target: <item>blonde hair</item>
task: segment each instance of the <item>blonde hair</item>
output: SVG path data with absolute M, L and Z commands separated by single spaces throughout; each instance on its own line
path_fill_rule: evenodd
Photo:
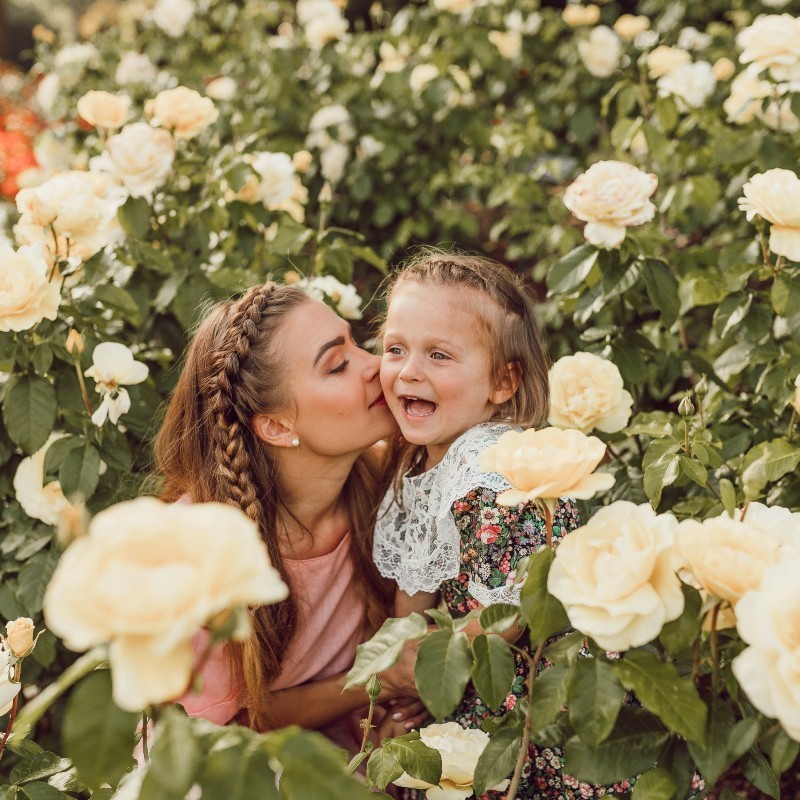
M 272 563 L 288 583 L 277 531 L 287 510 L 281 501 L 280 476 L 269 446 L 256 437 L 252 423 L 256 415 L 275 413 L 288 407 L 292 397 L 286 386 L 279 353 L 271 345 L 287 315 L 310 299 L 301 289 L 269 283 L 251 288 L 240 300 L 218 304 L 199 326 L 188 349 L 184 367 L 169 403 L 165 419 L 156 439 L 156 461 L 163 480 L 162 499 L 170 502 L 188 494 L 194 502 L 221 501 L 238 507 L 257 524 Z M 250 609 L 251 633 L 243 644 L 228 643 L 231 664 L 243 685 L 250 726 L 260 730 L 270 726 L 266 700 L 269 686 L 279 674 L 282 659 L 297 626 L 298 610 L 292 591 L 282 603 Z M 351 526 L 351 555 L 354 565 L 354 578 L 363 597 L 365 630 L 374 630 L 385 620 L 391 596 L 390 585 L 379 576 L 371 557 L 371 543 L 377 505 L 386 486 L 380 465 L 369 451 L 358 458 L 341 493 Z

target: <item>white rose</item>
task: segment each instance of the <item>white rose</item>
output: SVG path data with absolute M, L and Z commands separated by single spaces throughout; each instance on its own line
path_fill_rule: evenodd
M 420 729 L 420 738 L 426 746 L 439 752 L 442 760 L 442 774 L 438 786 L 413 778 L 405 773 L 394 781 L 395 785 L 407 788 L 430 789 L 426 794 L 429 800 L 465 800 L 473 795 L 472 788 L 477 762 L 489 742 L 489 735 L 479 729 L 464 729 L 456 721 L 436 724 L 432 724 Z M 509 784 L 508 779 L 487 788 L 492 791 L 503 791 Z
M 387 73 L 392 73 L 401 71 L 405 66 L 407 62 L 407 58 L 389 42 L 385 40 L 379 45 L 379 53 L 381 60 L 379 68 Z
M 235 80 L 227 76 L 218 76 L 209 81 L 205 87 L 205 91 L 206 95 L 214 100 L 220 100 L 224 101 L 231 100 L 237 95 L 237 84 Z
M 731 83 L 729 96 L 723 103 L 723 108 L 729 121 L 738 124 L 745 124 L 751 121 L 759 115 L 761 110 L 761 99 L 771 96 L 774 90 L 772 84 L 758 76 L 758 71 L 751 67 L 738 75 Z
M 355 135 L 349 112 L 345 107 L 339 104 L 321 107 L 312 117 L 309 123 L 309 130 L 308 145 L 323 148 L 327 146 L 333 138 L 339 141 L 346 142 L 352 139 Z M 331 129 L 335 129 L 335 136 L 331 137 Z
M 794 384 L 795 389 L 790 401 L 791 404 L 797 413 L 800 414 L 800 373 L 796 378 Z
M 299 281 L 297 285 L 304 289 L 310 294 L 320 300 L 324 300 L 324 296 L 328 297 L 336 308 L 337 312 L 345 319 L 361 319 L 362 313 L 360 308 L 362 300 L 353 284 L 344 284 L 332 275 L 325 275 Z
M 586 433 L 595 428 L 606 433 L 617 432 L 626 426 L 630 417 L 633 398 L 624 388 L 622 377 L 616 365 L 598 356 L 584 352 L 562 357 L 549 370 L 550 404 L 549 424 L 559 428 L 574 428 Z
M 44 464 L 47 451 L 51 444 L 64 436 L 64 433 L 52 433 L 45 444 L 33 454 L 23 459 L 18 466 L 13 481 L 16 498 L 25 513 L 30 517 L 52 525 L 58 524 L 62 514 L 71 507 L 62 490 L 59 481 L 55 480 L 44 486 Z
M 291 196 L 279 204 L 275 206 L 276 210 L 282 210 L 287 212 L 296 222 L 303 223 L 305 219 L 305 206 L 308 201 L 308 190 L 303 184 L 298 176 L 295 176 L 293 180 L 293 187 Z
M 69 171 L 54 176 L 38 186 L 19 191 L 15 199 L 21 216 L 14 230 L 18 241 L 24 244 L 42 244 L 51 256 L 58 255 L 87 259 L 120 236 L 121 231 L 117 217 L 117 209 L 124 202 L 125 194 L 115 185 L 109 176 L 93 172 Z M 57 237 L 54 243 L 52 230 Z
M 769 128 L 790 133 L 794 133 L 800 130 L 800 119 L 794 113 L 791 106 L 792 100 L 789 96 L 785 98 L 768 103 L 766 108 L 758 108 L 758 118 Z
M 385 146 L 383 143 L 371 135 L 368 134 L 361 137 L 358 143 L 357 150 L 358 154 L 361 159 L 369 159 L 379 154 L 384 150 Z
M 172 136 L 168 131 L 154 128 L 146 123 L 138 122 L 127 126 L 118 134 L 108 138 L 105 153 L 91 161 L 92 169 L 111 174 L 120 180 L 129 195 L 151 199 L 154 191 L 162 185 L 171 171 L 175 154 L 176 144 Z
M 497 49 L 501 56 L 510 60 L 515 60 L 520 57 L 522 46 L 522 36 L 520 32 L 516 31 L 505 31 L 493 30 L 488 33 L 488 39 Z
M 779 538 L 745 521 L 733 519 L 725 513 L 719 516 L 702 521 L 686 520 L 680 523 L 678 533 L 678 548 L 688 570 L 703 590 L 730 603 L 733 607 L 745 593 L 759 586 L 765 569 L 777 561 L 781 543 Z
M 138 84 L 151 84 L 156 80 L 158 72 L 155 66 L 145 54 L 130 51 L 123 54 L 115 72 L 115 80 L 117 84 L 124 86 Z
M 110 130 L 117 129 L 123 125 L 129 113 L 131 102 L 130 96 L 119 95 L 103 91 L 89 91 L 80 98 L 77 103 L 77 110 L 80 117 L 89 124 L 95 127 Z
M 677 42 L 677 47 L 687 50 L 698 51 L 706 48 L 712 43 L 712 37 L 708 34 L 702 33 L 692 26 L 688 26 L 680 31 Z
M 237 199 L 247 202 L 262 202 L 267 208 L 275 208 L 292 196 L 294 189 L 294 181 L 295 175 L 291 157 L 284 153 L 259 152 L 245 155 L 244 160 L 251 165 L 257 174 L 250 176 L 244 186 L 236 195 Z
M 614 24 L 614 31 L 623 39 L 627 41 L 632 41 L 637 36 L 650 28 L 650 21 L 647 16 L 641 15 L 623 14 L 618 18 Z
M 739 32 L 736 39 L 737 44 L 742 50 L 739 59 L 742 64 L 754 63 L 759 71 L 767 69 L 776 80 L 795 80 L 800 78 L 800 18 L 787 14 L 780 15 L 764 15 L 757 18 L 753 24 Z
M 183 86 L 159 92 L 154 99 L 147 101 L 144 112 L 151 118 L 152 124 L 171 130 L 176 139 L 190 139 L 196 136 L 217 120 L 219 113 L 211 99 L 203 96 L 198 92 Z
M 584 65 L 593 76 L 603 78 L 612 75 L 618 67 L 622 49 L 619 37 L 608 26 L 600 25 L 592 29 L 588 38 L 578 42 L 578 49 L 580 57 Z
M 158 0 L 152 14 L 153 20 L 158 27 L 168 35 L 172 37 L 181 37 L 185 32 L 189 23 L 195 14 L 196 8 L 194 0 Z
M 565 23 L 573 27 L 595 25 L 598 21 L 600 17 L 600 8 L 595 4 L 582 5 L 578 3 L 571 2 L 567 4 L 562 13 L 562 17 Z
M 93 365 L 83 373 L 87 376 L 93 378 L 96 384 L 94 389 L 103 396 L 101 404 L 91 417 L 93 423 L 100 428 L 108 417 L 114 425 L 118 422 L 119 417 L 130 409 L 130 399 L 127 391 L 121 386 L 141 383 L 147 378 L 149 370 L 145 364 L 134 360 L 133 353 L 124 345 L 113 342 L 102 342 L 96 346 L 92 355 Z
M 743 187 L 744 196 L 738 199 L 739 208 L 746 212 L 747 219 L 751 220 L 756 214 L 773 224 L 770 231 L 769 246 L 772 252 L 785 256 L 794 261 L 800 261 L 800 180 L 796 174 L 789 170 L 776 168 L 753 176 Z
M 654 79 L 659 78 L 667 74 L 677 67 L 690 62 L 691 58 L 690 54 L 685 50 L 664 45 L 660 45 L 647 54 L 646 60 L 649 76 Z
M 689 108 L 701 108 L 717 86 L 712 65 L 704 60 L 680 65 L 658 79 L 657 84 L 659 96 L 675 96 L 679 110 L 685 111 Z
M 334 0 L 297 0 L 295 7 L 298 22 L 303 26 L 308 24 L 318 17 L 330 14 L 340 14 L 340 9 Z
M 615 479 L 609 474 L 593 474 L 606 452 L 606 445 L 596 437 L 588 437 L 579 431 L 547 428 L 542 430 L 508 431 L 502 434 L 496 443 L 482 452 L 478 458 L 482 470 L 499 473 L 508 480 L 512 488 L 498 495 L 497 502 L 502 505 L 511 506 L 539 499 L 549 500 L 564 497 L 587 499 L 613 485 Z
M 9 665 L 10 652 L 0 647 L 0 716 L 3 716 L 11 710 L 14 700 L 21 690 L 21 684 L 12 680 L 9 674 L 14 671 Z
M 309 45 L 315 49 L 321 49 L 324 45 L 342 38 L 348 29 L 349 23 L 338 11 L 338 7 L 333 6 L 337 10 L 336 14 L 329 13 L 315 18 L 305 25 L 304 31 Z
M 76 42 L 67 45 L 60 49 L 54 56 L 54 64 L 57 69 L 71 70 L 80 69 L 88 65 L 95 65 L 98 63 L 100 54 L 96 46 L 87 42 L 82 43 Z
M 432 4 L 437 10 L 450 12 L 453 13 L 459 13 L 471 9 L 474 4 L 475 0 L 432 0 Z
M 780 506 L 767 507 L 766 505 L 756 502 L 751 502 L 747 505 L 744 520 L 747 524 L 758 529 L 763 533 L 775 537 L 779 540 L 781 548 L 781 557 L 790 550 L 800 551 L 800 512 L 792 512 L 788 509 Z M 800 375 L 796 384 L 800 389 Z
M 94 516 L 87 534 L 72 543 L 60 560 L 44 596 L 44 612 L 47 626 L 72 649 L 80 651 L 109 642 L 114 701 L 121 709 L 134 710 L 174 699 L 187 691 L 194 660 L 190 640 L 195 632 L 217 614 L 243 605 L 273 603 L 286 598 L 287 588 L 270 563 L 256 525 L 235 507 L 218 503 L 168 505 L 148 496 L 115 505 Z
M 39 246 L 24 246 L 15 251 L 8 245 L 0 242 L 0 331 L 20 331 L 32 328 L 44 319 L 55 320 L 61 301 L 61 280 L 57 276 L 50 280 L 51 267 L 45 258 L 43 249 Z
M 584 230 L 584 235 L 592 244 L 609 248 L 618 247 L 625 236 L 627 227 L 642 224 L 653 218 L 656 208 L 649 199 L 656 189 L 658 180 L 655 175 L 646 173 L 627 163 L 615 161 L 600 161 L 592 166 L 568 187 L 564 196 L 564 203 L 577 218 L 588 223 Z
M 42 78 L 36 89 L 36 101 L 41 109 L 48 115 L 52 112 L 53 106 L 61 91 L 61 83 L 58 74 L 54 73 L 49 73 Z
M 323 177 L 328 181 L 333 184 L 337 183 L 343 175 L 349 154 L 348 146 L 339 142 L 332 142 L 320 153 L 320 170 Z
M 679 617 L 684 607 L 684 598 L 677 572 L 679 565 L 674 546 L 678 523 L 671 514 L 657 515 L 648 504 L 636 505 L 627 501 L 617 501 L 599 510 L 586 525 L 572 532 L 560 542 L 548 579 L 548 591 L 563 603 L 572 626 L 594 639 L 600 647 L 618 652 L 648 643 L 657 637 L 666 623 Z
M 426 63 L 415 66 L 412 70 L 409 76 L 409 84 L 412 90 L 416 93 L 421 93 L 429 83 L 439 75 L 439 69 L 433 64 Z
M 736 606 L 737 628 L 741 637 L 749 646 L 733 660 L 732 667 L 735 678 L 755 706 L 768 717 L 777 719 L 791 737 L 800 741 L 800 667 L 797 655 L 800 650 L 800 555 L 765 570 L 761 587 L 744 595 Z

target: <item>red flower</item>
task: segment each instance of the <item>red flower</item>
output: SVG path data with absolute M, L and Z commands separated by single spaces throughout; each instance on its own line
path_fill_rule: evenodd
M 485 525 L 478 531 L 481 541 L 485 544 L 491 544 L 495 542 L 502 530 L 500 526 L 496 525 Z

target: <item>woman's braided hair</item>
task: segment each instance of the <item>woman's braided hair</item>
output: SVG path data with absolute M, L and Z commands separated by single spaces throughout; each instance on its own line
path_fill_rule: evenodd
M 203 321 L 190 344 L 185 363 L 156 440 L 156 460 L 163 480 L 162 499 L 173 502 L 186 495 L 196 502 L 221 501 L 238 507 L 258 525 L 271 562 L 289 584 L 279 544 L 286 510 L 281 503 L 280 479 L 271 449 L 254 434 L 253 421 L 257 415 L 281 412 L 292 405 L 279 354 L 271 346 L 287 314 L 310 299 L 297 287 L 268 283 L 252 288 L 239 300 L 218 305 Z M 243 644 L 227 644 L 232 666 L 246 690 L 245 702 L 251 726 L 260 729 L 270 726 L 267 712 L 269 687 L 279 673 L 286 649 L 296 629 L 298 610 L 291 590 L 286 601 L 250 610 L 251 632 Z M 349 512 L 352 532 L 351 549 L 356 581 L 365 600 L 365 621 L 368 628 L 377 628 L 385 618 L 391 592 L 371 560 L 371 539 L 377 503 L 385 485 L 370 453 L 359 457 L 341 495 Z

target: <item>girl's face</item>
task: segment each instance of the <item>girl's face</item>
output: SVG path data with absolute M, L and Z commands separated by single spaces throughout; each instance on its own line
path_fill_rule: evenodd
M 350 325 L 320 301 L 309 300 L 290 312 L 280 329 L 276 345 L 286 362 L 286 379 L 293 401 L 290 413 L 292 423 L 303 448 L 318 455 L 335 456 L 359 452 L 396 431 L 396 425 L 384 399 L 379 379 L 380 358 L 360 348 L 352 338 Z
M 456 287 L 423 285 L 409 281 L 396 286 L 391 296 L 386 319 L 380 377 L 387 402 L 407 441 L 427 447 L 426 469 L 439 463 L 454 440 L 468 429 L 491 418 L 499 399 L 490 375 L 490 357 L 487 333 L 478 313 L 480 306 L 493 302 L 477 290 Z

